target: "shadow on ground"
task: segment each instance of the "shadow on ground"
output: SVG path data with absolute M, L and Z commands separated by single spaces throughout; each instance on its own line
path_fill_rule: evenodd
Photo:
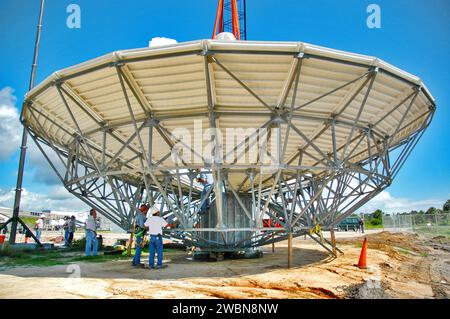
M 7 275 L 12 275 L 25 278 L 73 278 L 78 276 L 82 278 L 111 279 L 139 279 L 162 280 L 196 278 L 230 277 L 261 274 L 279 269 L 285 269 L 287 265 L 287 247 L 277 247 L 274 254 L 268 247 L 263 247 L 264 257 L 255 259 L 241 259 L 218 261 L 217 262 L 192 260 L 192 256 L 183 251 L 169 251 L 164 254 L 164 264 L 168 266 L 162 270 L 136 268 L 131 266 L 131 259 L 120 259 L 101 262 L 83 261 L 62 265 L 43 267 L 15 267 L 2 270 L 0 274 Z M 304 249 L 293 247 L 293 269 L 309 265 L 328 262 L 332 260 L 329 254 L 323 251 L 314 249 Z M 143 254 L 141 261 L 148 265 L 148 254 Z

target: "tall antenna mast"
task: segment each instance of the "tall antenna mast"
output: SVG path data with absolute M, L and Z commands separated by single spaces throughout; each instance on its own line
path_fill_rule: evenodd
M 229 32 L 233 34 L 237 40 L 247 40 L 246 23 L 246 0 L 219 0 L 216 15 L 213 32 L 212 38 L 214 39 L 218 33 L 225 32 Z
M 18 223 L 20 223 L 26 228 L 28 228 L 24 222 L 19 218 L 20 205 L 22 189 L 23 177 L 25 161 L 27 146 L 27 142 L 28 134 L 26 129 L 24 125 L 20 150 L 20 155 L 18 173 L 16 186 L 15 193 L 15 197 L 13 209 L 13 217 L 7 222 L 11 222 L 11 229 L 10 236 L 9 240 L 10 244 L 15 244 L 17 228 Z M 29 86 L 29 91 L 33 88 L 35 81 L 35 76 L 37 67 L 37 63 L 41 33 L 43 16 L 45 0 L 41 0 L 37 31 L 34 50 L 33 61 L 31 71 Z M 42 244 L 33 235 L 34 240 L 36 241 L 38 245 Z

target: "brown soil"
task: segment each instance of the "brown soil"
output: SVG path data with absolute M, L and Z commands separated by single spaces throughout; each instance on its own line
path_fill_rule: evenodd
M 0 298 L 450 298 L 450 253 L 443 248 L 448 247 L 448 240 L 441 238 L 428 240 L 411 234 L 395 234 L 382 232 L 368 235 L 367 269 L 363 270 L 353 266 L 357 262 L 361 248 L 362 238 L 338 239 L 338 246 L 345 253 L 334 259 L 322 248 L 313 242 L 299 238 L 294 239 L 293 263 L 295 267 L 287 270 L 287 250 L 285 242 L 277 244 L 275 253 L 271 253 L 271 247 L 264 247 L 264 257 L 259 259 L 226 260 L 218 262 L 206 262 L 194 261 L 186 251 L 171 251 L 165 254 L 165 263 L 169 266 L 161 270 L 137 269 L 131 267 L 128 260 L 112 261 L 101 263 L 80 263 L 76 265 L 44 267 L 16 267 L 0 271 Z M 81 278 L 71 278 L 74 267 L 79 267 Z

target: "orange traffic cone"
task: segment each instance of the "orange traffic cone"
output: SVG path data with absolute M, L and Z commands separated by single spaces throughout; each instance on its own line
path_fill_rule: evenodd
M 364 238 L 364 239 L 361 252 L 360 255 L 359 261 L 357 266 L 361 269 L 366 269 L 367 267 L 366 259 L 367 243 L 367 238 Z

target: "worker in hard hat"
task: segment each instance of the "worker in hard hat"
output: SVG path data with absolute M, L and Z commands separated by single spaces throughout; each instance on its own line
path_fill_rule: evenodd
M 73 214 L 70 218 L 69 222 L 68 229 L 69 234 L 67 243 L 69 247 L 71 246 L 74 236 L 74 234 L 76 230 L 76 218 Z
M 135 252 L 134 257 L 132 262 L 132 266 L 137 267 L 142 267 L 145 265 L 140 262 L 140 259 L 142 250 L 142 246 L 144 239 L 146 230 L 145 225 L 147 213 L 149 209 L 146 204 L 142 204 L 139 209 L 136 216 L 135 223 L 134 233 L 136 240 Z
M 196 170 L 199 172 L 199 177 L 196 179 L 198 183 L 202 184 L 203 188 L 201 194 L 201 202 L 203 203 L 201 207 L 200 208 L 199 213 L 202 214 L 206 213 L 209 209 L 209 199 L 207 196 L 209 189 L 211 185 L 208 181 L 206 174 L 201 174 L 200 170 Z
M 160 217 L 160 213 L 159 209 L 155 206 L 153 206 L 150 212 L 151 214 L 145 223 L 146 229 L 147 227 L 150 238 L 149 243 L 149 249 L 150 253 L 149 258 L 149 267 L 153 269 L 155 268 L 154 265 L 155 249 L 158 255 L 157 260 L 157 268 L 160 269 L 162 268 L 163 252 L 163 239 L 162 241 L 163 228 L 174 225 L 168 224 L 164 218 Z
M 44 223 L 45 215 L 43 214 L 42 213 L 37 221 L 36 219 L 34 230 L 35 228 L 35 235 L 37 239 L 38 240 L 40 241 L 43 228 L 44 228 Z
M 32 234 L 31 229 L 30 231 L 27 227 L 25 230 L 25 244 L 26 242 L 27 244 L 32 236 Z
M 64 216 L 64 222 L 63 226 L 64 234 L 64 246 L 67 247 L 68 247 L 69 229 L 69 227 L 70 217 L 66 216 Z
M 92 251 L 92 255 L 95 256 L 97 255 L 98 245 L 96 229 L 97 231 L 97 216 L 95 208 L 92 208 L 86 221 L 85 225 L 86 237 L 86 242 L 85 253 L 86 257 L 91 255 L 91 249 Z
M 364 233 L 364 217 L 362 213 L 360 218 L 358 218 L 358 226 L 360 227 L 358 227 L 360 232 L 363 233 Z

